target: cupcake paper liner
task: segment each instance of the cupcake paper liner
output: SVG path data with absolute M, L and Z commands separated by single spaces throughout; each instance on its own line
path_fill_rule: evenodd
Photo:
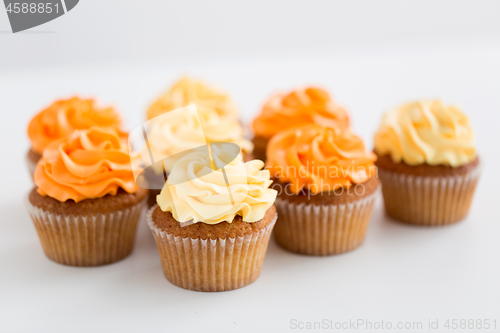
M 244 287 L 255 281 L 260 273 L 272 230 L 277 218 L 277 214 L 270 224 L 257 233 L 240 237 L 221 239 L 184 238 L 167 233 L 156 226 L 152 218 L 153 213 L 157 206 L 153 206 L 148 212 L 147 220 L 156 242 L 165 277 L 173 284 L 182 288 L 197 291 L 211 292 L 232 290 Z
M 36 229 L 46 256 L 57 263 L 73 266 L 97 266 L 112 263 L 122 259 L 129 255 L 133 247 L 137 223 L 146 203 L 146 199 L 128 208 L 104 214 L 86 215 L 61 215 L 45 211 L 35 206 L 26 198 L 25 202 Z
M 344 253 L 355 249 L 363 243 L 372 213 L 374 203 L 379 190 L 378 188 L 373 194 L 350 203 L 335 205 L 315 205 L 311 203 L 303 203 L 297 204 L 278 198 L 275 203 L 280 217 L 274 232 L 277 243 L 283 248 L 292 252 L 308 255 L 324 256 Z
M 478 166 L 473 170 L 464 176 L 440 177 L 415 176 L 388 172 L 379 168 L 379 177 L 383 184 L 383 193 L 386 212 L 391 217 L 402 222 L 413 224 L 429 226 L 440 226 L 455 223 L 465 218 L 469 210 L 482 167 Z

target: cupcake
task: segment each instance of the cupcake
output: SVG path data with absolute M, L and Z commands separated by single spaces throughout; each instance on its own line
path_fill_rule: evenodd
M 176 83 L 164 94 L 151 104 L 147 112 L 147 118 L 152 119 L 162 114 L 191 104 L 195 104 L 199 110 L 204 109 L 209 109 L 214 111 L 221 116 L 228 116 L 237 118 L 237 110 L 228 94 L 202 81 L 194 80 L 188 77 L 184 77 Z
M 29 123 L 27 132 L 31 143 L 31 147 L 27 155 L 27 161 L 29 170 L 32 176 L 37 163 L 42 156 L 44 150 L 51 142 L 67 136 L 77 129 L 87 129 L 93 126 L 111 127 L 115 129 L 119 130 L 121 126 L 121 119 L 118 113 L 112 107 L 101 108 L 95 105 L 95 101 L 91 99 L 82 99 L 74 97 L 69 99 L 56 101 L 48 107 L 37 114 Z
M 402 222 L 420 225 L 436 226 L 454 223 L 465 218 L 469 210 L 480 173 L 480 161 L 475 148 L 473 132 L 468 119 L 458 107 L 445 105 L 439 100 L 410 102 L 386 113 L 374 140 L 374 150 L 378 157 L 377 164 L 383 191 L 386 212 L 391 217 Z
M 297 89 L 287 93 L 279 93 L 273 96 L 265 103 L 260 114 L 253 122 L 253 130 L 255 135 L 253 141 L 255 146 L 254 151 L 254 157 L 265 161 L 267 144 L 272 136 L 281 131 L 290 128 L 307 124 L 316 124 L 332 128 L 336 130 L 342 130 L 349 127 L 349 117 L 347 111 L 333 100 L 327 91 L 319 88 L 309 87 L 301 89 Z
M 213 108 L 198 108 L 194 104 L 162 115 L 147 122 L 148 127 L 147 132 L 148 147 L 143 153 L 146 165 L 152 164 L 152 169 L 149 173 L 147 178 L 157 180 L 152 182 L 149 187 L 151 191 L 149 202 L 151 208 L 156 202 L 156 197 L 165 183 L 165 178 L 178 157 L 195 148 L 207 145 L 212 142 L 219 142 L 232 143 L 240 147 L 244 160 L 252 160 L 253 143 L 244 138 L 244 132 L 243 128 L 236 118 L 219 115 Z M 163 164 L 153 162 L 163 160 Z
M 376 175 L 375 154 L 366 151 L 362 139 L 354 135 L 350 130 L 339 131 L 314 124 L 310 124 L 285 130 L 273 136 L 269 142 L 267 149 L 267 166 L 274 181 L 273 186 L 278 192 L 276 203 L 279 219 L 275 228 L 275 238 L 278 244 L 285 249 L 296 253 L 320 256 L 338 254 L 353 250 L 363 243 L 370 219 L 379 183 Z
M 68 136 L 50 143 L 44 151 L 34 173 L 35 188 L 29 193 L 26 205 L 35 226 L 46 256 L 57 263 L 74 266 L 94 266 L 108 264 L 126 257 L 131 251 L 133 246 L 137 222 L 146 203 L 147 191 L 139 188 L 134 181 L 131 160 L 126 144 L 117 131 L 110 128 L 93 127 L 86 130 L 77 130 Z
M 262 161 L 255 160 L 244 163 L 241 159 L 229 158 L 223 154 L 211 155 L 201 151 L 194 151 L 179 159 L 173 167 L 165 187 L 157 197 L 158 205 L 150 209 L 147 219 L 157 245 L 165 277 L 173 284 L 182 288 L 198 291 L 226 291 L 243 287 L 255 281 L 259 276 L 270 236 L 277 217 L 276 210 L 273 204 L 276 197 L 276 191 L 269 189 L 271 183 L 268 170 L 260 170 L 264 165 Z

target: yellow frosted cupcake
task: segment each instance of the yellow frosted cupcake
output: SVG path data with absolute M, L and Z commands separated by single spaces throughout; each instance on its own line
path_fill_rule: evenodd
M 154 161 L 163 160 L 163 164 L 158 163 L 153 166 L 154 175 L 149 172 L 149 179 L 156 179 L 162 181 L 157 185 L 164 186 L 164 176 L 168 174 L 177 158 L 187 152 L 198 147 L 205 146 L 209 143 L 220 142 L 231 143 L 237 145 L 241 151 L 244 160 L 252 160 L 253 143 L 245 138 L 243 128 L 237 119 L 220 115 L 212 108 L 197 108 L 194 104 L 181 109 L 166 113 L 153 119 L 148 122 L 147 136 L 149 145 L 143 155 L 148 162 L 152 155 Z M 156 203 L 156 196 L 161 190 L 150 185 L 151 191 L 149 203 L 150 207 Z
M 208 109 L 214 111 L 221 116 L 228 116 L 237 118 L 237 110 L 233 102 L 228 94 L 202 81 L 192 79 L 188 77 L 184 77 L 177 82 L 166 92 L 151 104 L 147 112 L 147 118 L 151 119 L 166 112 L 174 110 L 191 104 L 195 104 L 199 110 Z
M 171 283 L 186 289 L 201 291 L 226 291 L 243 287 L 255 281 L 260 273 L 270 236 L 277 217 L 274 204 L 277 192 L 269 188 L 271 183 L 268 170 L 261 170 L 264 165 L 262 161 L 254 160 L 246 163 L 224 153 L 216 155 L 211 159 L 208 153 L 195 151 L 179 159 L 173 167 L 165 187 L 157 197 L 158 206 L 152 207 L 148 214 L 148 221 L 158 248 L 165 276 Z
M 475 146 L 473 132 L 468 119 L 458 107 L 445 105 L 440 100 L 425 100 L 405 104 L 394 109 L 385 114 L 379 129 L 375 136 L 374 150 L 378 157 L 377 164 L 383 192 L 386 211 L 388 215 L 400 221 L 413 224 L 436 226 L 449 224 L 462 220 L 468 213 L 480 174 L 480 165 Z

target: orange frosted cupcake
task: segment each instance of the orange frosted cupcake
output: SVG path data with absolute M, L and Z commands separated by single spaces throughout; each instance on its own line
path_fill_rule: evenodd
M 150 119 L 165 113 L 191 104 L 195 104 L 199 110 L 206 109 L 214 111 L 221 116 L 229 116 L 235 118 L 237 117 L 237 110 L 232 100 L 228 94 L 202 81 L 192 79 L 188 77 L 184 77 L 177 82 L 166 92 L 151 104 L 147 112 L 147 118 Z
M 83 99 L 76 97 L 65 100 L 60 100 L 55 102 L 35 116 L 30 122 L 27 130 L 29 138 L 31 142 L 31 148 L 27 155 L 27 161 L 30 172 L 33 175 L 37 162 L 41 157 L 45 148 L 52 142 L 63 137 L 67 136 L 77 129 L 87 129 L 93 126 L 110 127 L 119 130 L 121 126 L 121 119 L 119 114 L 111 107 L 101 108 L 97 107 L 94 100 L 90 99 Z
M 161 193 L 157 198 L 158 206 L 152 207 L 148 214 L 148 220 L 159 251 L 164 274 L 170 282 L 182 288 L 199 291 L 226 291 L 243 287 L 255 281 L 259 276 L 272 230 L 277 216 L 274 204 L 277 192 L 269 188 L 271 182 L 268 170 L 261 170 L 264 165 L 262 161 L 256 160 L 244 163 L 241 158 L 234 159 L 230 154 L 211 155 L 202 151 L 194 151 L 184 156 L 176 162 Z
M 328 255 L 344 253 L 360 246 L 364 240 L 370 219 L 374 202 L 379 185 L 374 164 L 376 158 L 375 154 L 366 151 L 362 140 L 347 130 L 338 132 L 332 129 L 312 124 L 281 131 L 270 140 L 267 149 L 267 166 L 274 180 L 273 186 L 278 192 L 276 203 L 279 216 L 275 229 L 275 237 L 278 244 L 289 251 L 310 255 Z
M 468 213 L 480 174 L 480 161 L 476 151 L 473 132 L 468 119 L 458 107 L 445 105 L 440 100 L 425 100 L 405 104 L 394 109 L 385 114 L 379 129 L 375 136 L 374 150 L 379 157 L 377 162 L 384 198 L 385 208 L 388 215 L 402 222 L 421 225 L 435 226 L 451 224 L 462 220 Z
M 342 130 L 349 127 L 349 117 L 346 110 L 332 99 L 328 92 L 322 89 L 313 87 L 308 87 L 301 89 L 297 89 L 287 93 L 279 93 L 271 97 L 265 104 L 262 109 L 261 113 L 253 122 L 253 130 L 255 135 L 253 142 L 255 146 L 254 151 L 254 157 L 265 161 L 267 144 L 271 137 L 281 131 L 290 128 L 307 124 L 316 124 L 338 130 Z
M 112 263 L 125 257 L 132 251 L 137 222 L 146 203 L 147 191 L 139 188 L 134 181 L 131 161 L 126 142 L 117 131 L 110 128 L 93 127 L 87 130 L 77 130 L 70 135 L 50 143 L 43 153 L 34 173 L 35 187 L 30 193 L 26 204 L 40 239 L 44 252 L 49 259 L 62 264 L 76 266 L 94 266 Z

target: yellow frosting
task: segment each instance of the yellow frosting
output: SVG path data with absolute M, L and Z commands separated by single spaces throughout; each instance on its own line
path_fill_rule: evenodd
M 237 111 L 235 106 L 229 95 L 222 91 L 202 81 L 194 80 L 188 77 L 184 77 L 176 83 L 166 92 L 151 104 L 147 112 L 147 118 L 152 119 L 161 114 L 195 103 L 198 109 L 209 109 L 214 111 L 220 115 L 237 117 Z
M 427 100 L 414 102 L 403 105 L 385 114 L 379 129 L 374 138 L 374 148 L 376 153 L 382 156 L 389 154 L 395 163 L 403 161 L 407 164 L 412 165 L 428 164 L 433 165 L 447 165 L 455 167 L 469 163 L 476 158 L 476 152 L 473 132 L 469 124 L 469 120 L 458 107 L 444 105 L 440 100 Z
M 244 163 L 240 157 L 236 159 L 231 154 L 219 153 L 211 160 L 207 153 L 199 152 L 193 152 L 181 158 L 174 166 L 168 178 L 166 185 L 157 197 L 157 203 L 163 211 L 172 212 L 174 218 L 180 222 L 203 222 L 209 224 L 215 224 L 225 221 L 231 223 L 236 215 L 240 215 L 244 222 L 255 222 L 261 220 L 267 211 L 273 204 L 276 198 L 277 192 L 269 187 L 271 185 L 270 174 L 268 170 L 261 170 L 265 164 L 259 160 L 254 160 Z
M 210 142 L 227 142 L 237 144 L 243 153 L 251 153 L 253 149 L 253 144 L 248 140 L 244 138 L 244 131 L 240 123 L 234 118 L 225 116 L 221 116 L 211 109 L 204 108 L 198 109 L 192 105 L 185 108 L 166 113 L 149 121 L 150 126 L 147 132 L 150 150 L 155 161 L 159 161 L 167 157 L 198 147 L 203 146 Z M 145 152 L 144 157 L 149 158 L 149 152 Z

